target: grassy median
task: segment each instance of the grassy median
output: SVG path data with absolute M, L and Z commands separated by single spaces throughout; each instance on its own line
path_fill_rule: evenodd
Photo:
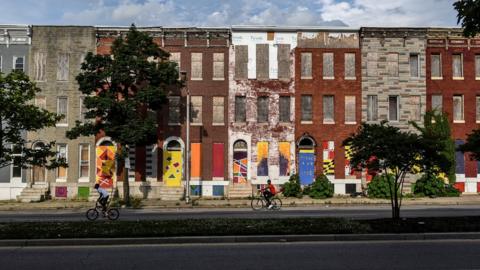
M 380 233 L 413 233 L 436 232 L 480 232 L 480 217 L 449 217 L 447 218 L 413 218 L 405 219 L 395 222 L 389 219 L 363 220 L 351 220 L 340 218 L 296 218 L 274 219 L 206 219 L 170 220 L 120 221 L 72 222 L 68 221 L 62 222 L 16 222 L 0 223 L 0 239 L 34 239 L 69 238 L 111 238 L 134 237 L 167 237 L 171 236 L 246 235 L 329 234 L 357 234 Z

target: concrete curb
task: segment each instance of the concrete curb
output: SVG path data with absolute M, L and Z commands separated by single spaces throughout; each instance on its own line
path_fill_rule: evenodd
M 390 241 L 395 240 L 399 241 L 428 240 L 473 240 L 480 239 L 480 232 L 467 232 L 463 233 L 426 233 L 404 234 L 342 234 L 320 235 L 269 235 L 235 236 L 204 236 L 182 237 L 144 238 L 107 238 L 59 239 L 24 239 L 0 240 L 0 247 L 35 247 L 58 246 L 94 246 L 102 245 L 106 246 L 113 245 L 154 245 L 177 244 L 206 244 L 249 243 L 275 243 L 298 242 L 321 242 L 344 241 Z

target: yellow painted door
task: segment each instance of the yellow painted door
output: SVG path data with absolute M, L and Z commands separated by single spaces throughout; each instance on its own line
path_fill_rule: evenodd
M 163 179 L 167 186 L 176 187 L 181 186 L 182 174 L 183 163 L 182 156 L 182 151 L 168 151 L 168 150 L 164 152 L 163 169 Z

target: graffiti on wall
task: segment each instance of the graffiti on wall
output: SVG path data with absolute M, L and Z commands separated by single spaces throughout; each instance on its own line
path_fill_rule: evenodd
M 353 176 L 354 174 L 354 170 L 350 163 L 350 161 L 352 157 L 352 151 L 351 146 L 348 145 L 344 147 L 345 151 L 345 176 Z
M 322 142 L 323 150 L 323 170 L 324 174 L 329 175 L 333 175 L 334 173 L 335 166 L 334 161 L 334 141 L 324 141 Z
M 183 161 L 182 156 L 182 151 L 178 150 L 165 150 L 164 153 L 164 158 L 163 162 L 164 166 L 163 171 L 163 178 L 167 186 L 174 186 L 176 187 L 181 186 L 182 172 Z
M 96 149 L 96 183 L 99 183 L 101 187 L 106 188 L 111 188 L 115 180 L 115 146 L 98 146 Z
M 248 167 L 247 151 L 236 151 L 237 152 L 234 152 L 233 160 L 234 158 L 233 165 L 233 182 L 237 184 L 243 184 L 247 183 L 247 165 Z
M 312 149 L 300 149 L 299 154 L 299 171 L 300 183 L 303 185 L 308 185 L 312 183 L 314 178 L 314 167 L 315 159 L 314 150 Z
M 279 149 L 279 170 L 280 176 L 289 176 L 290 174 L 290 143 L 288 142 L 280 142 L 278 147 Z
M 257 145 L 257 176 L 268 176 L 268 142 L 258 142 Z

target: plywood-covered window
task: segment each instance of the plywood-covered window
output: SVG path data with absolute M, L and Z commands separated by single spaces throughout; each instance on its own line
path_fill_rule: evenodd
M 282 122 L 290 122 L 290 104 L 291 100 L 290 96 L 280 96 L 279 101 L 279 121 Z
M 344 73 L 345 79 L 354 79 L 356 78 L 355 69 L 355 53 L 345 53 L 344 58 L 345 56 L 344 63 L 344 69 L 345 75 Z
M 69 69 L 69 55 L 66 53 L 59 53 L 57 56 L 57 72 L 56 79 L 59 81 L 68 81 Z
M 459 54 L 453 54 L 452 57 L 452 74 L 454 79 L 463 79 L 463 56 L 460 52 Z
M 224 80 L 224 53 L 213 53 L 213 80 Z
M 434 111 L 441 113 L 443 109 L 443 100 L 442 95 L 436 94 L 435 94 L 431 96 L 432 106 L 432 110 L 436 110 Z
M 224 177 L 224 168 L 225 170 L 224 163 L 225 156 L 224 149 L 224 143 L 213 143 L 213 151 L 212 155 L 214 160 L 212 168 L 212 177 L 215 178 L 223 179 Z
M 269 98 L 267 96 L 257 97 L 257 122 L 260 123 L 267 123 L 268 121 L 269 111 L 268 106 L 269 108 L 269 101 L 268 103 Z
M 269 45 L 267 44 L 256 44 L 256 78 L 259 79 L 268 79 L 269 77 Z
M 301 78 L 304 79 L 311 79 L 312 77 L 312 53 L 308 52 L 305 52 L 301 53 Z
M 377 121 L 378 119 L 378 96 L 376 95 L 367 95 L 367 121 Z
M 65 161 L 66 162 L 68 162 L 67 155 L 67 144 L 57 144 L 57 159 L 61 159 Z M 65 167 L 58 167 L 57 170 L 57 174 L 56 176 L 57 180 L 60 179 L 65 180 L 67 177 L 67 168 Z
M 377 68 L 378 54 L 374 52 L 370 52 L 368 53 L 367 54 L 367 76 L 377 76 Z
M 201 124 L 202 122 L 202 96 L 193 96 L 192 95 L 190 104 L 191 106 L 190 111 L 190 115 L 191 123 L 194 124 Z
M 180 96 L 169 96 L 168 99 L 168 123 L 171 124 L 180 124 Z
M 68 98 L 66 97 L 58 97 L 57 100 L 57 115 L 60 116 L 65 116 L 57 123 L 60 124 L 65 124 L 65 126 L 68 122 Z
M 438 79 L 442 78 L 442 71 L 441 54 L 431 54 L 431 78 L 434 79 Z
M 191 148 L 190 152 L 191 164 L 190 162 L 191 169 L 190 173 L 191 175 L 191 179 L 195 180 L 199 180 L 201 177 L 201 143 L 191 143 Z
M 399 65 L 399 57 L 398 53 L 388 53 L 387 56 L 387 70 L 388 76 L 394 77 L 398 77 L 399 73 L 398 67 Z
M 301 121 L 304 122 L 312 122 L 312 96 L 310 95 L 302 95 L 301 98 Z
M 345 123 L 356 123 L 356 117 L 355 110 L 356 100 L 355 96 L 345 96 Z
M 453 98 L 453 118 L 454 122 L 463 122 L 464 120 L 464 102 L 463 95 L 454 95 Z
M 420 121 L 421 119 L 421 97 L 418 95 L 414 95 L 409 97 L 410 113 L 410 120 L 415 121 Z
M 235 79 L 247 79 L 248 73 L 248 46 L 246 45 L 235 45 Z
M 242 96 L 236 96 L 235 99 L 235 122 L 246 122 L 246 97 Z
M 213 124 L 216 125 L 224 125 L 224 97 L 213 97 Z
M 47 53 L 37 52 L 34 55 L 34 80 L 37 81 L 45 81 L 46 79 L 46 67 Z
M 330 95 L 327 95 L 323 96 L 323 123 L 334 123 L 334 96 Z
M 202 80 L 202 61 L 203 57 L 202 53 L 191 53 L 191 80 Z
M 290 44 L 278 44 L 277 46 L 278 72 L 278 78 L 286 80 L 290 79 Z
M 419 77 L 420 66 L 419 63 L 419 55 L 417 54 L 410 54 L 409 58 L 410 70 L 410 77 L 415 77 L 413 78 Z
M 389 121 L 399 121 L 399 97 L 397 96 L 389 96 L 388 99 L 388 111 Z
M 333 79 L 334 77 L 334 54 L 330 52 L 326 53 L 323 53 L 323 78 L 326 79 Z

